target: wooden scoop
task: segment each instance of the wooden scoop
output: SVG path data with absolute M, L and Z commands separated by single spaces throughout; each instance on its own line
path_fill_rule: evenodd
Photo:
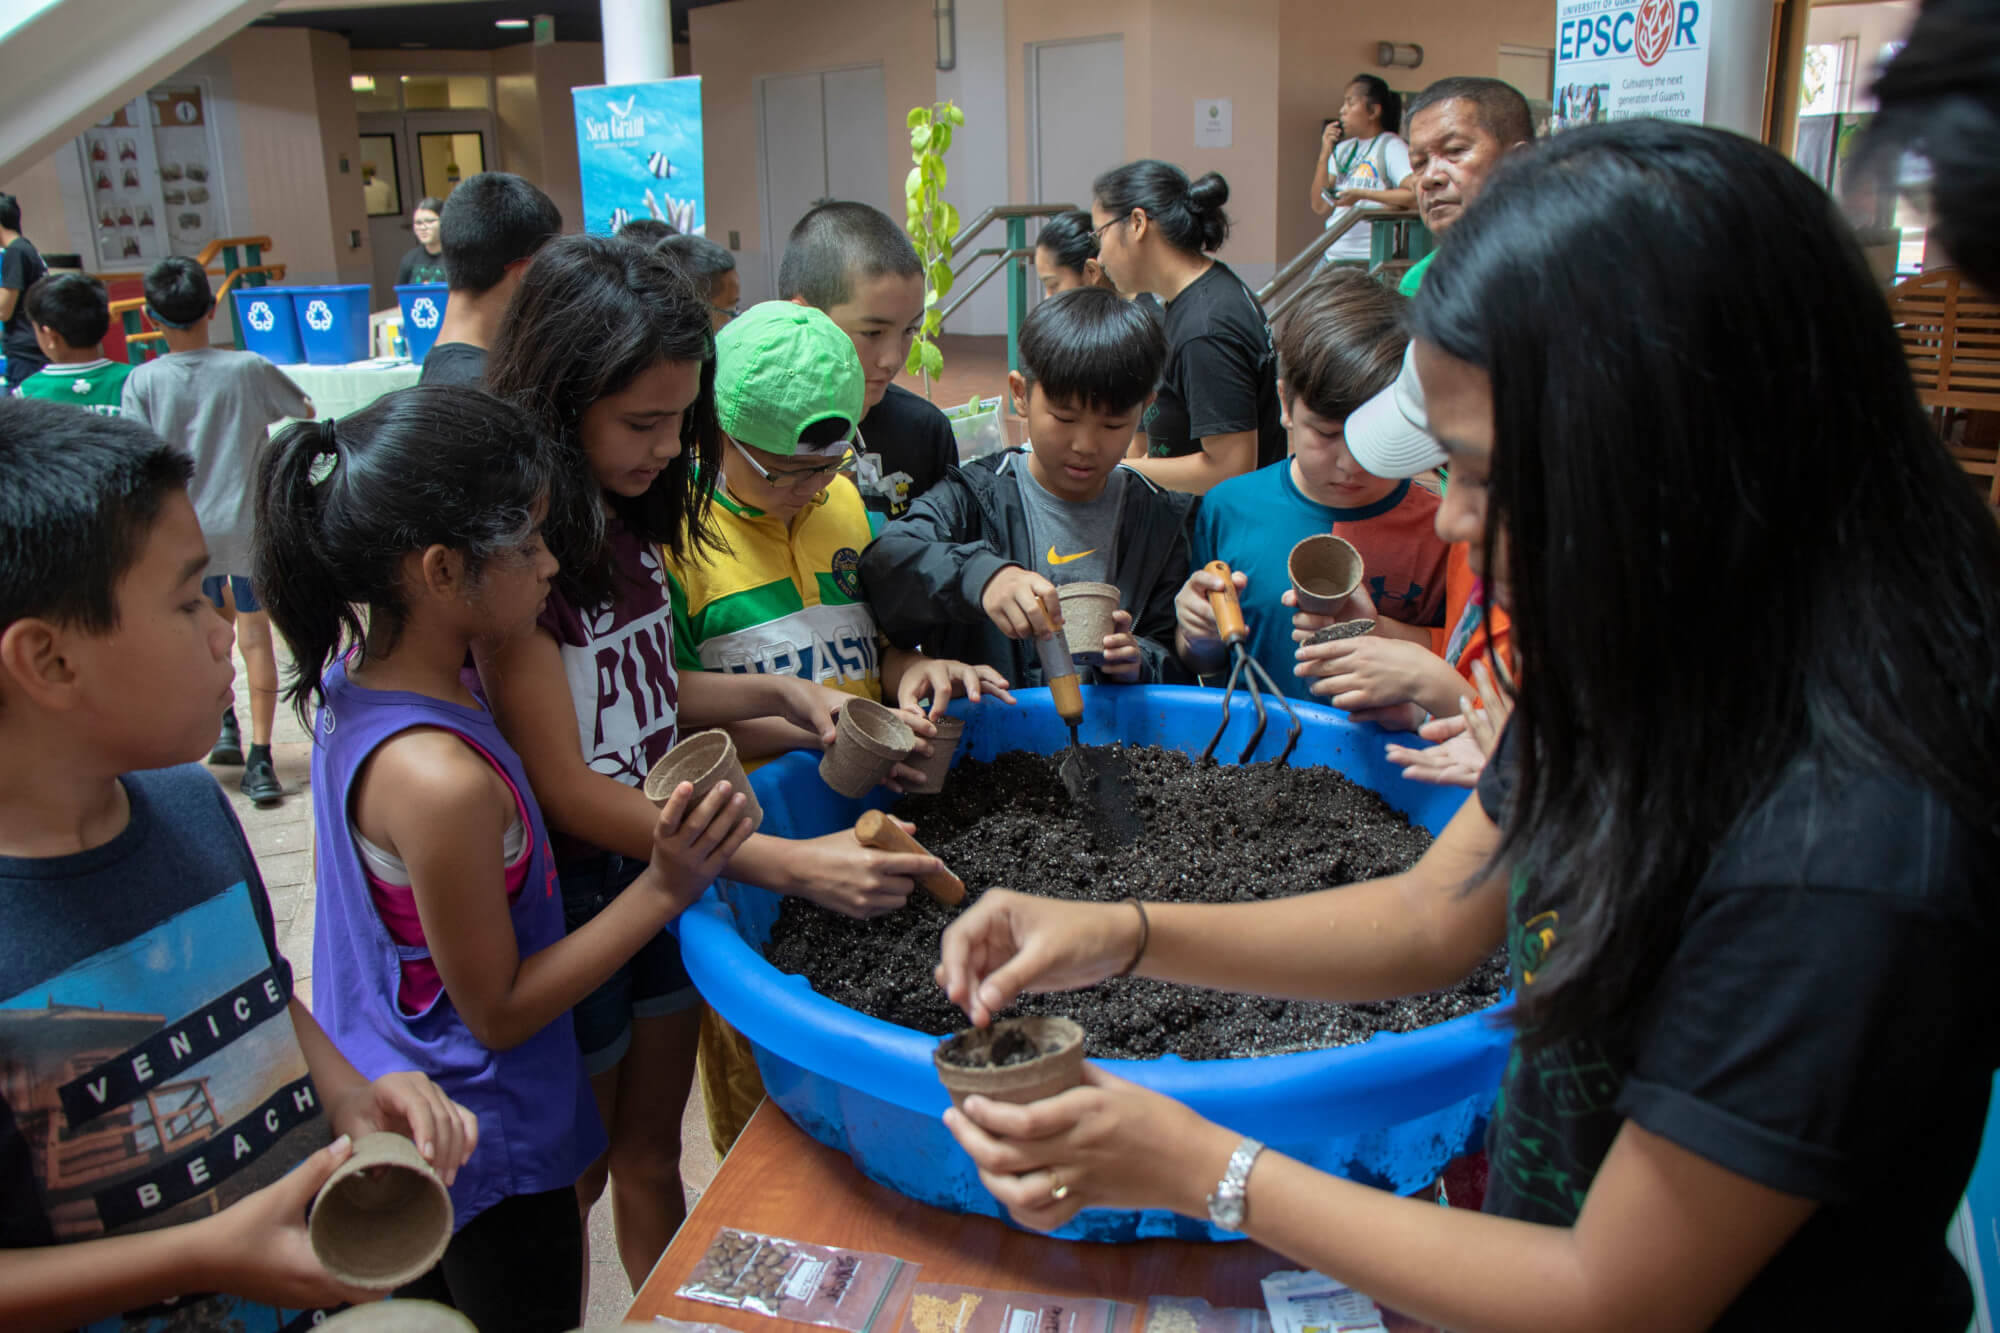
M 894 820 L 879 810 L 868 810 L 858 818 L 854 831 L 857 839 L 864 845 L 875 849 L 924 855 L 932 855 Z M 964 900 L 966 891 L 963 881 L 947 869 L 917 877 L 918 883 L 936 899 L 947 906 L 956 906 Z

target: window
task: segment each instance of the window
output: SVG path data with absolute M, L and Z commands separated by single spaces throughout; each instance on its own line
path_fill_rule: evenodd
M 367 214 L 371 216 L 400 215 L 402 211 L 395 135 L 360 135 L 360 166 Z

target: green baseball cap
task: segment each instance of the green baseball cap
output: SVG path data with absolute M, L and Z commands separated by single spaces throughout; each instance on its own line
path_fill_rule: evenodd
M 849 449 L 846 439 L 819 447 L 799 443 L 801 433 L 818 422 L 837 417 L 851 428 L 864 415 L 865 375 L 852 340 L 821 310 L 787 301 L 769 301 L 751 307 L 730 321 L 717 335 L 716 402 L 720 428 L 742 444 L 778 455 L 837 455 Z

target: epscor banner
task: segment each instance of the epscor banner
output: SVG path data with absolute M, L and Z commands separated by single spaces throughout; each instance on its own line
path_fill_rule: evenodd
M 1638 117 L 1650 117 L 1698 122 L 1704 119 L 1710 46 L 1710 0 L 1564 0 L 1559 4 L 1555 74 L 1555 126 L 1559 129 L 1578 124 Z

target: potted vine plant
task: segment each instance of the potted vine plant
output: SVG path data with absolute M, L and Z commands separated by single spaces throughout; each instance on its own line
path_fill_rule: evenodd
M 920 329 L 913 342 L 906 365 L 907 372 L 923 376 L 928 397 L 932 380 L 943 371 L 943 354 L 936 340 L 942 326 L 940 303 L 953 287 L 952 242 L 960 226 L 959 211 L 942 197 L 948 178 L 944 159 L 955 129 L 964 125 L 964 112 L 951 101 L 913 108 L 907 116 L 914 165 L 906 180 L 906 228 L 923 263 L 925 276 L 925 308 Z

